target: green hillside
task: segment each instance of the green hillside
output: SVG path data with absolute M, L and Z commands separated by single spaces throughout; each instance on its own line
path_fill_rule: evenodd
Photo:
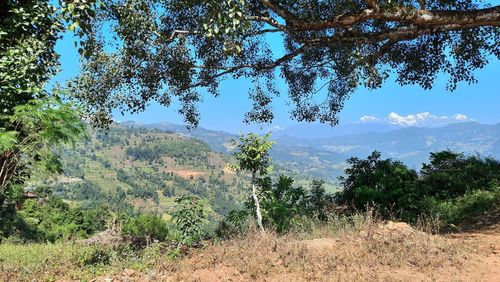
M 168 215 L 174 204 L 174 198 L 186 194 L 194 194 L 206 199 L 217 214 L 224 215 L 244 200 L 244 177 L 227 170 L 226 165 L 230 160 L 228 156 L 214 152 L 203 141 L 178 134 L 155 130 L 116 126 L 105 132 L 91 131 L 87 140 L 75 148 L 70 148 L 63 153 L 64 176 L 59 176 L 55 185 L 54 194 L 68 200 L 81 202 L 88 206 L 104 205 L 113 206 L 129 204 L 142 211 L 152 211 Z

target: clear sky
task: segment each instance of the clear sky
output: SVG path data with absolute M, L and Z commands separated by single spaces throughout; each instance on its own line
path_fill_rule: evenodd
M 340 115 L 342 123 L 351 123 L 366 115 L 385 117 L 391 112 L 395 112 L 401 115 L 406 115 L 424 112 L 429 112 L 436 115 L 445 115 L 464 114 L 482 123 L 495 123 L 500 122 L 500 61 L 492 57 L 490 64 L 483 69 L 476 71 L 477 84 L 468 85 L 464 83 L 460 84 L 457 90 L 453 92 L 446 91 L 447 76 L 442 75 L 438 78 L 432 90 L 426 91 L 417 86 L 400 86 L 390 79 L 380 89 L 373 91 L 360 89 L 346 102 L 344 110 Z M 247 126 L 242 122 L 244 115 L 251 107 L 247 95 L 250 83 L 244 79 L 236 80 L 229 79 L 221 84 L 221 94 L 218 99 L 206 94 L 203 102 L 198 105 L 201 115 L 200 126 L 207 128 L 232 132 L 240 132 L 256 129 L 256 125 Z M 174 103 L 169 109 L 152 103 L 145 112 L 138 114 L 127 114 L 123 116 L 117 112 L 114 117 L 117 121 L 133 120 L 148 123 L 162 122 L 164 121 L 181 124 L 184 119 L 177 113 L 178 105 Z M 57 77 L 56 81 L 63 81 L 78 74 L 79 68 L 79 59 L 73 44 L 73 37 L 68 33 L 57 45 L 57 50 L 61 57 L 61 71 Z M 290 107 L 286 104 L 287 89 L 283 81 L 278 80 L 277 83 L 282 95 L 274 101 L 273 105 L 275 116 L 273 126 L 286 127 L 297 123 L 289 117 Z M 280 46 L 278 39 L 271 39 L 273 46 Z M 277 57 L 281 51 L 280 47 L 276 47 Z

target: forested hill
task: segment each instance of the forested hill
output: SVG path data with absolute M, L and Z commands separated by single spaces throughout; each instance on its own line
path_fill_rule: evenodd
M 171 214 L 170 209 L 175 205 L 174 198 L 184 194 L 195 194 L 207 199 L 216 214 L 224 214 L 229 210 L 235 208 L 235 204 L 243 200 L 242 194 L 245 181 L 243 177 L 225 169 L 230 157 L 215 152 L 203 141 L 174 133 L 157 130 L 119 126 L 113 126 L 106 134 L 91 130 L 90 138 L 81 144 L 64 152 L 63 163 L 64 175 L 58 179 L 54 194 L 66 199 L 81 202 L 86 206 L 107 205 L 113 208 L 125 207 L 129 204 L 140 210 L 159 212 L 166 215 Z

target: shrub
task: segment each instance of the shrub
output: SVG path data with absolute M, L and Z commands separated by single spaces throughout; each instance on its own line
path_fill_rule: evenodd
M 492 191 L 478 190 L 470 192 L 460 197 L 444 201 L 437 200 L 434 198 L 426 198 L 425 203 L 431 213 L 437 216 L 444 224 L 459 224 L 463 221 L 478 215 L 488 210 L 500 208 L 500 187 L 495 187 Z
M 401 211 L 404 218 L 409 218 L 418 212 L 417 201 L 418 203 L 417 184 L 418 176 L 415 170 L 409 169 L 401 162 L 390 159 L 381 160 L 381 153 L 374 151 L 367 159 L 351 158 L 346 161 L 351 166 L 345 170 L 346 176 L 340 178 L 342 185 L 344 189 L 336 195 L 337 203 L 350 206 L 352 210 L 364 211 L 367 206 L 376 206 L 380 211 L 384 217 L 388 217 L 396 211 Z
M 79 251 L 77 255 L 76 260 L 81 266 L 95 266 L 97 265 L 102 266 L 109 265 L 111 261 L 112 257 L 112 251 L 104 247 L 99 248 L 84 248 Z
M 207 203 L 198 197 L 192 196 L 183 196 L 176 199 L 177 207 L 173 217 L 176 228 L 181 232 L 181 242 L 185 244 L 190 244 L 201 239 L 204 233 L 204 228 L 207 224 L 209 215 L 208 210 Z
M 476 156 L 471 156 L 467 157 L 462 154 L 448 151 L 443 151 L 430 154 L 430 160 L 429 164 L 424 164 L 422 170 L 422 179 L 420 182 L 420 191 L 426 196 L 433 197 L 437 199 L 445 200 L 462 196 L 474 190 L 486 190 L 494 188 L 500 184 L 500 162 L 490 158 L 483 159 Z
M 273 183 L 270 177 L 263 178 L 258 180 L 259 196 L 261 199 L 261 205 L 264 223 L 268 228 L 272 228 L 279 233 L 284 233 L 294 229 L 302 229 L 307 228 L 314 222 L 326 221 L 328 217 L 327 207 L 332 203 L 332 199 L 331 195 L 327 194 L 323 186 L 324 182 L 316 180 L 312 182 L 311 188 L 307 189 L 301 186 L 294 185 L 294 179 L 283 175 L 278 178 L 277 182 Z M 250 212 L 253 207 L 253 200 L 249 199 L 245 205 Z
M 345 170 L 346 176 L 341 178 L 344 190 L 336 194 L 336 203 L 348 205 L 352 211 L 362 211 L 368 206 L 375 206 L 384 218 L 396 216 L 405 220 L 413 221 L 422 216 L 440 216 L 445 223 L 458 223 L 482 211 L 494 208 L 496 200 L 498 203 L 498 189 L 500 181 L 500 162 L 489 158 L 484 159 L 474 156 L 466 157 L 462 154 L 446 151 L 431 153 L 429 164 L 423 164 L 420 180 L 415 171 L 409 169 L 399 161 L 394 161 L 390 159 L 382 160 L 379 152 L 374 152 L 366 159 L 351 158 L 347 161 L 351 166 Z
M 327 194 L 324 187 L 323 187 L 325 182 L 322 180 L 313 180 L 311 186 L 310 193 L 309 191 L 308 207 L 317 219 L 321 221 L 326 221 L 328 217 L 327 212 L 327 207 L 332 201 L 331 196 Z
M 289 230 L 292 226 L 294 219 L 306 214 L 308 214 L 307 205 L 308 197 L 306 190 L 299 186 L 294 187 L 292 178 L 285 176 L 280 176 L 276 183 L 272 184 L 271 180 L 269 177 L 262 179 L 258 182 L 260 190 L 260 195 L 264 221 L 265 225 L 272 227 L 279 233 L 283 233 Z
M 247 210 L 231 210 L 223 220 L 219 223 L 218 227 L 215 232 L 217 237 L 221 238 L 228 239 L 237 235 L 247 233 L 249 226 L 249 214 Z
M 110 214 L 105 210 L 98 210 L 84 209 L 78 206 L 72 206 L 60 199 L 52 197 L 45 201 L 39 202 L 35 200 L 27 200 L 23 205 L 23 209 L 18 212 L 18 226 L 20 234 L 26 236 L 25 239 L 30 240 L 55 242 L 61 240 L 67 240 L 73 238 L 84 238 L 94 233 L 105 229 L 107 220 Z
M 127 219 L 122 227 L 122 233 L 125 235 L 132 236 L 140 244 L 145 244 L 150 247 L 152 241 L 156 240 L 159 241 L 163 241 L 167 239 L 169 235 L 169 230 L 167 222 L 157 215 L 151 214 L 138 214 Z

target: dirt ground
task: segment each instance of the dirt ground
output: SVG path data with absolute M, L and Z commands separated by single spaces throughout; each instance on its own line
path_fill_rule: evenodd
M 349 234 L 345 236 L 319 238 L 307 240 L 296 240 L 268 235 L 261 237 L 248 237 L 194 251 L 186 257 L 172 264 L 166 264 L 156 271 L 147 274 L 128 269 L 116 275 L 97 277 L 94 281 L 272 281 L 452 281 L 500 281 L 500 224 L 488 222 L 487 227 L 483 224 L 474 229 L 442 235 L 431 235 L 415 230 L 404 223 L 387 222 L 360 232 L 355 235 Z

